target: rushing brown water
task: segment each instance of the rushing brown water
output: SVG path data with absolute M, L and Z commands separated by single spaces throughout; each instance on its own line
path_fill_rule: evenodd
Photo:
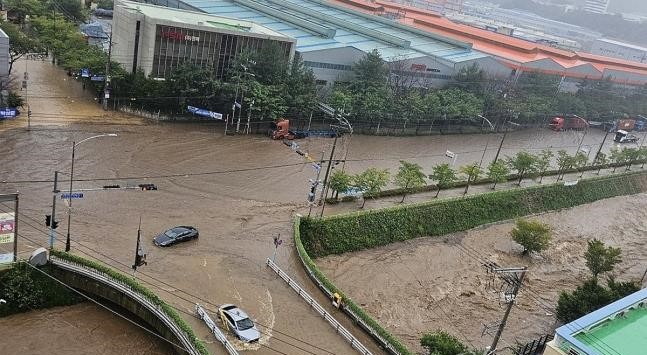
M 332 280 L 398 336 L 415 349 L 419 347 L 419 339 L 424 332 L 440 329 L 446 330 L 472 346 L 483 348 L 490 345 L 496 329 L 490 329 L 488 334 L 483 334 L 483 324 L 498 324 L 504 312 L 504 305 L 501 301 L 502 282 L 486 272 L 482 264 L 485 259 L 506 267 L 528 266 L 529 272 L 506 326 L 499 348 L 514 346 L 516 341 L 531 341 L 545 334 L 552 333 L 555 325 L 554 310 L 560 291 L 573 289 L 590 275 L 583 256 L 588 240 L 596 238 L 622 250 L 622 263 L 616 266 L 614 273 L 619 280 L 639 280 L 645 271 L 647 255 L 647 194 L 613 198 L 558 212 L 549 213 L 533 218 L 549 224 L 554 230 L 554 239 L 547 250 L 533 257 L 521 257 L 521 248 L 508 237 L 513 224 L 508 222 L 475 229 L 442 237 L 421 238 L 374 249 L 319 259 L 317 263 Z
M 84 303 L 79 305 L 42 310 L 0 318 L 0 330 L 3 335 L 3 340 L 0 344 L 0 353 L 7 354 L 35 355 L 40 354 L 74 355 L 78 354 L 95 355 L 113 354 L 134 355 L 171 355 L 175 353 L 171 348 L 157 338 L 129 322 L 116 318 L 106 311 L 91 303 Z
M 19 250 L 24 256 L 38 246 L 48 246 L 43 216 L 51 211 L 52 183 L 38 180 L 51 180 L 55 170 L 61 171 L 62 189 L 68 190 L 72 142 L 103 133 L 117 133 L 119 137 L 97 138 L 77 146 L 74 170 L 74 189 L 96 189 L 106 184 L 135 185 L 142 183 L 156 183 L 159 191 L 119 190 L 86 192 L 83 199 L 73 201 L 71 232 L 73 252 L 94 256 L 125 272 L 130 272 L 138 224 L 141 216 L 148 265 L 141 268 L 138 277 L 171 304 L 191 315 L 195 302 L 216 304 L 237 303 L 257 320 L 264 334 L 260 345 L 250 347 L 262 354 L 279 351 L 289 354 L 353 354 L 353 350 L 291 290 L 263 264 L 273 251 L 272 238 L 280 233 L 285 242 L 278 250 L 277 263 L 324 304 L 328 304 L 304 273 L 291 239 L 291 218 L 294 213 L 307 213 L 306 198 L 310 179 L 315 177 L 314 168 L 280 142 L 261 136 L 224 136 L 222 124 L 156 123 L 119 113 L 104 112 L 80 86 L 59 69 L 46 62 L 29 62 L 30 82 L 28 101 L 33 112 L 32 129 L 27 131 L 26 114 L 14 120 L 0 122 L 0 182 L 0 192 L 20 191 L 21 220 L 20 233 L 30 240 L 21 239 Z M 484 167 L 494 156 L 502 135 L 482 135 L 414 137 L 392 137 L 346 136 L 338 141 L 336 159 L 348 158 L 345 168 L 354 173 L 371 166 L 396 170 L 400 160 L 416 161 L 429 173 L 432 166 L 448 159 L 443 155 L 447 149 L 458 153 L 457 165 L 479 161 L 487 144 Z M 501 155 L 511 154 L 523 148 L 561 147 L 574 152 L 583 133 L 557 133 L 545 130 L 508 133 Z M 194 225 L 200 230 L 200 240 L 162 249 L 154 247 L 150 241 L 153 235 L 175 225 Z M 302 149 L 317 157 L 330 151 L 333 139 L 298 140 Z M 62 247 L 62 239 L 67 227 L 67 208 L 63 200 L 57 199 L 57 218 L 60 222 L 57 246 Z M 183 314 L 203 339 L 214 341 L 205 326 L 194 317 Z M 591 130 L 585 138 L 584 146 L 602 142 L 603 132 Z M 364 334 L 354 330 L 356 336 L 379 353 Z M 213 353 L 221 353 L 219 344 L 209 344 Z M 373 284 L 365 282 L 356 285 L 372 289 Z M 354 207 L 330 208 L 331 213 Z M 343 317 L 338 317 L 348 327 L 353 328 Z M 111 180 L 90 180 L 94 178 L 107 178 Z

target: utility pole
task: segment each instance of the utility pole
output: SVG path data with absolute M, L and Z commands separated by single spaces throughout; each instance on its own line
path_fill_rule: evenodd
M 329 176 L 333 163 L 334 152 L 335 152 L 337 142 L 339 133 L 337 130 L 334 140 L 333 145 L 324 178 L 320 200 L 320 203 L 322 203 L 322 209 L 319 217 L 323 217 L 323 214 L 325 206 L 325 200 L 327 193 L 327 185 Z
M 523 280 L 527 271 L 526 267 L 521 268 L 496 268 L 492 269 L 492 272 L 505 275 L 501 277 L 505 282 L 512 286 L 512 293 L 505 293 L 505 298 L 508 303 L 507 307 L 502 320 L 498 328 L 497 332 L 489 349 L 487 355 L 495 354 L 498 342 L 506 325 L 508 317 L 515 302 L 518 293 L 522 285 Z M 509 300 L 507 299 L 509 294 Z
M 501 141 L 494 159 L 493 163 L 496 163 L 498 160 L 499 155 L 506 137 L 507 133 L 507 129 L 505 132 L 504 130 L 504 134 Z
M 140 217 L 139 224 L 137 234 L 137 239 L 135 253 L 135 258 L 134 263 L 132 266 L 133 270 L 133 274 L 135 273 L 138 266 L 146 265 L 147 264 L 146 259 L 146 255 L 140 245 L 141 231 L 141 215 Z
M 104 83 L 104 97 L 102 103 L 103 101 L 103 109 L 106 110 L 108 109 L 108 99 L 110 95 L 108 85 L 109 87 L 109 76 L 111 65 L 111 60 L 112 38 L 112 26 L 111 28 L 109 38 L 109 43 L 108 58 L 106 63 Z
M 308 195 L 309 205 L 310 203 L 308 217 L 312 216 L 311 215 L 312 209 L 315 203 L 316 197 L 316 191 L 317 185 L 318 185 L 320 180 L 319 180 L 321 172 L 321 168 L 323 163 L 324 155 L 324 151 L 321 152 L 321 157 L 318 165 L 319 167 L 317 170 L 317 174 L 315 180 L 311 182 L 311 190 L 309 194 Z
M 594 157 L 594 163 L 598 160 L 599 156 L 607 138 L 610 132 L 607 130 L 602 142 L 595 156 Z
M 50 228 L 49 243 L 50 249 L 54 249 L 54 243 L 56 238 L 55 235 L 55 230 L 57 226 L 58 222 L 56 222 L 55 214 L 56 212 L 56 199 L 59 192 L 57 185 L 59 172 L 55 170 L 54 178 L 54 182 L 52 202 L 52 211 L 50 223 Z

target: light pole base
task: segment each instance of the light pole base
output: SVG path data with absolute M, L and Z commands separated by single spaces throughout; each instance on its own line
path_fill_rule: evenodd
M 66 239 L 65 252 L 69 252 L 70 250 L 70 234 L 67 234 Z

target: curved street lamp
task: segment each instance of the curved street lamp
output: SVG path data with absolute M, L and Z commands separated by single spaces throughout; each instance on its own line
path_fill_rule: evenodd
M 78 145 L 85 142 L 96 138 L 107 137 L 115 137 L 119 136 L 115 133 L 110 133 L 106 134 L 102 134 L 89 137 L 82 140 L 78 142 L 73 142 L 72 151 L 72 157 L 70 177 L 70 183 L 68 199 L 68 217 L 67 230 L 65 251 L 68 252 L 70 251 L 70 233 L 72 206 L 72 197 L 74 170 L 75 150 Z

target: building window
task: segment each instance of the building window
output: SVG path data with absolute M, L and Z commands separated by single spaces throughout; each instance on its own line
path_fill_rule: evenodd
M 342 71 L 352 71 L 352 66 L 348 65 L 336 64 L 330 63 L 316 62 L 308 61 L 304 61 L 304 66 L 312 68 L 328 69 Z

